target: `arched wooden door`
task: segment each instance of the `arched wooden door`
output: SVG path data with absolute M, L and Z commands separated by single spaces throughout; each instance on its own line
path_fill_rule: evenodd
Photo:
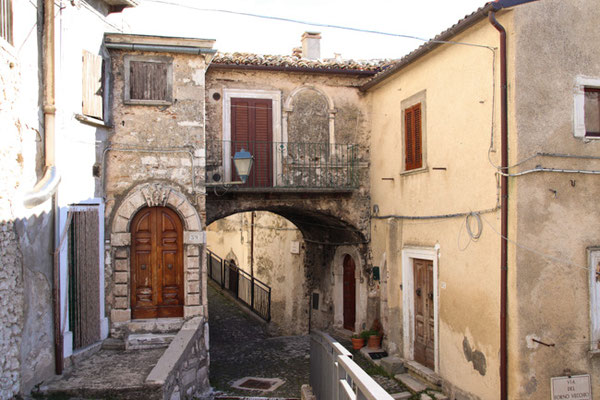
M 343 327 L 354 332 L 356 319 L 356 292 L 355 269 L 355 265 L 354 261 L 350 255 L 346 255 L 343 262 Z
M 151 207 L 140 210 L 133 219 L 131 226 L 132 241 L 131 268 L 131 300 L 132 318 L 136 319 L 147 318 L 156 318 L 179 317 L 183 316 L 184 295 L 183 284 L 183 230 L 181 220 L 174 211 L 165 207 Z

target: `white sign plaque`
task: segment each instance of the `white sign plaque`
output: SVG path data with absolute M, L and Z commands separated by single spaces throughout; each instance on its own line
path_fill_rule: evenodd
M 291 247 L 290 252 L 293 254 L 299 254 L 300 252 L 299 241 L 291 241 Z
M 551 378 L 551 388 L 552 400 L 592 400 L 590 374 L 584 375 L 557 377 Z

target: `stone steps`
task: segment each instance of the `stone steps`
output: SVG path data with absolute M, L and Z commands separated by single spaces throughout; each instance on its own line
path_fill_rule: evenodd
M 126 350 L 142 350 L 146 349 L 167 348 L 172 341 L 176 334 L 170 333 L 144 333 L 142 334 L 130 334 L 127 338 L 124 343 Z

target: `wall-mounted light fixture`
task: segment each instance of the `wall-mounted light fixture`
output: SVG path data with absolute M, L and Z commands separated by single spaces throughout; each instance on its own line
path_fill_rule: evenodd
M 234 156 L 232 157 L 235 168 L 237 174 L 241 180 L 239 181 L 235 181 L 219 183 L 208 183 L 204 185 L 207 187 L 227 187 L 230 185 L 240 185 L 245 184 L 250 173 L 253 163 L 254 157 L 247 151 L 242 148 L 240 151 L 236 152 Z

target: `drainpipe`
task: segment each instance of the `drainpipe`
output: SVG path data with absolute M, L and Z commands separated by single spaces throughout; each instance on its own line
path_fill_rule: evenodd
M 500 400 L 508 400 L 508 359 L 507 336 L 507 311 L 508 289 L 507 275 L 508 271 L 508 258 L 507 254 L 508 246 L 508 176 L 502 174 L 500 182 L 501 188 L 501 254 L 500 267 L 501 271 L 500 306 L 500 377 L 501 383 Z M 495 13 L 503 8 L 512 7 L 538 0 L 497 0 L 492 3 L 492 9 L 487 16 L 490 22 L 500 34 L 500 71 L 501 93 L 501 171 L 506 173 L 508 168 L 508 111 L 507 81 L 506 30 L 496 19 Z
M 54 4 L 53 0 L 44 0 L 43 52 L 43 99 L 45 163 L 44 175 L 31 191 L 25 194 L 24 199 L 24 205 L 28 208 L 32 208 L 41 204 L 46 201 L 56 192 L 60 179 L 55 163 L 55 116 L 56 112 L 55 101 L 55 38 L 54 15 Z
M 24 205 L 28 208 L 33 208 L 52 198 L 52 211 L 54 215 L 51 227 L 51 242 L 56 248 L 58 223 L 57 218 L 57 190 L 60 179 L 55 163 L 55 116 L 56 112 L 55 101 L 55 34 L 54 11 L 54 0 L 44 0 L 43 35 L 43 58 L 42 62 L 43 76 L 43 102 L 44 154 L 45 167 L 43 176 L 31 190 L 24 195 Z M 63 373 L 63 342 L 60 323 L 60 290 L 58 253 L 54 249 L 52 262 L 53 268 L 53 277 L 52 294 L 55 370 L 57 376 Z
M 500 379 L 501 381 L 500 400 L 508 400 L 507 353 L 507 275 L 508 270 L 507 261 L 507 249 L 508 225 L 508 178 L 506 174 L 502 174 L 501 179 L 501 255 L 500 265 L 501 271 L 500 306 Z M 501 92 L 501 170 L 505 173 L 508 166 L 508 128 L 507 105 L 507 69 L 506 46 L 506 32 L 503 26 L 496 20 L 495 11 L 490 11 L 488 16 L 490 23 L 500 32 L 500 70 Z

